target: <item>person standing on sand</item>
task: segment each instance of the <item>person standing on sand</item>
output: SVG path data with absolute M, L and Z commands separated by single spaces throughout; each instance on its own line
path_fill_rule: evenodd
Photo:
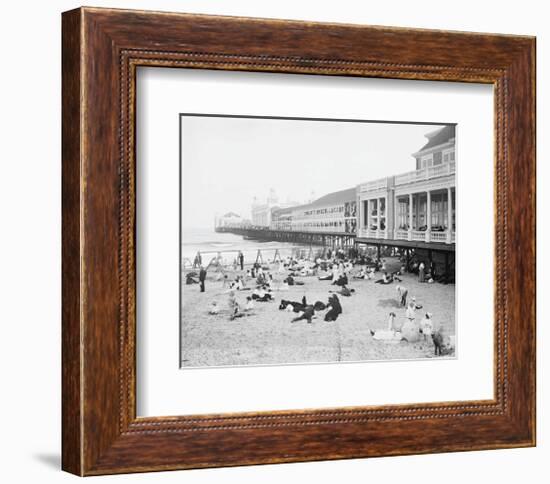
M 239 251 L 238 259 L 240 266 L 241 270 L 244 270 L 244 253 L 243 255 L 242 251 Z
M 418 280 L 420 283 L 424 283 L 425 281 L 425 266 L 423 262 L 422 261 L 418 267 Z
M 193 268 L 196 268 L 201 266 L 202 262 L 202 257 L 200 253 L 201 252 L 198 252 L 195 257 L 193 265 Z
M 416 308 L 414 303 L 415 302 L 411 301 L 408 306 L 405 316 L 408 321 L 412 323 L 414 323 L 415 319 L 415 312 Z
M 401 306 L 406 307 L 407 303 L 408 289 L 403 286 L 399 285 L 395 287 L 397 291 L 399 296 L 399 302 Z
M 199 276 L 200 288 L 200 292 L 205 292 L 205 281 L 207 273 L 207 272 L 204 267 L 204 266 L 201 265 Z

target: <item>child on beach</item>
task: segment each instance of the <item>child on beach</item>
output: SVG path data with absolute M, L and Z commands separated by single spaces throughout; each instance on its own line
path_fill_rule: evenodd
M 246 298 L 247 302 L 245 307 L 245 311 L 248 312 L 252 311 L 254 308 L 254 301 L 251 296 L 249 296 Z
M 410 301 L 406 311 L 406 315 L 405 316 L 407 320 L 414 323 L 415 317 L 415 311 L 416 307 L 414 302 L 414 298 Z
M 229 293 L 229 300 L 228 302 L 230 315 L 230 319 L 231 321 L 237 318 L 244 316 L 244 313 L 241 311 L 240 306 L 235 296 L 235 293 L 232 289 Z
M 420 328 L 424 337 L 425 342 L 432 335 L 434 328 L 433 322 L 432 319 L 432 313 L 426 313 L 424 318 L 423 319 L 420 324 Z

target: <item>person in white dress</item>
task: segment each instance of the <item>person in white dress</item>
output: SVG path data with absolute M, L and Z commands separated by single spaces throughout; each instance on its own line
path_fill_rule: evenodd
M 434 326 L 432 318 L 432 313 L 426 313 L 425 316 L 420 323 L 420 328 L 424 337 L 425 341 L 429 339 L 430 339 L 434 329 Z
M 394 312 L 389 312 L 388 325 L 386 330 L 378 330 L 374 331 L 369 329 L 371 335 L 375 340 L 391 342 L 397 342 L 401 341 L 402 337 L 401 333 L 395 324 L 395 320 L 396 316 Z

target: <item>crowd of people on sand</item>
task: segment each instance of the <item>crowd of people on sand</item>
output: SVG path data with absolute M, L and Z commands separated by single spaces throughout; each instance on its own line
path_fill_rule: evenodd
M 404 312 L 399 319 L 394 311 L 389 313 L 386 329 L 369 330 L 373 339 L 384 343 L 409 342 L 433 342 L 435 355 L 446 355 L 454 352 L 454 336 L 445 335 L 442 326 L 434 323 L 433 314 L 426 311 L 421 319 L 416 313 L 424 307 L 417 302 L 415 297 L 409 297 L 409 291 L 403 284 L 403 275 L 406 271 L 404 261 L 398 270 L 389 271 L 385 259 L 381 258 L 369 257 L 354 250 L 330 250 L 322 257 L 314 259 L 290 257 L 266 264 L 256 262 L 248 269 L 244 270 L 244 257 L 241 251 L 237 257 L 237 270 L 240 266 L 241 273 L 230 278 L 224 269 L 218 266 L 214 280 L 222 283 L 222 292 L 228 295 L 229 320 L 233 320 L 255 314 L 256 303 L 269 303 L 275 301 L 275 292 L 288 291 L 291 286 L 305 285 L 301 278 L 315 277 L 320 281 L 328 281 L 327 301 L 309 302 L 305 294 L 300 302 L 281 298 L 279 310 L 295 313 L 290 322 L 306 321 L 309 325 L 320 316 L 316 313 L 323 312 L 322 319 L 326 322 L 335 322 L 344 311 L 339 296 L 345 298 L 352 297 L 355 293 L 355 289 L 350 287 L 350 281 L 369 280 L 376 284 L 389 285 L 395 282 L 396 306 Z M 199 273 L 191 272 L 186 275 L 186 284 L 200 284 L 200 290 L 204 293 L 207 271 L 200 260 Z M 435 271 L 433 266 L 426 270 L 425 262 L 419 261 L 418 266 L 418 282 L 423 283 L 433 283 Z M 220 303 L 213 300 L 208 311 L 212 315 L 220 315 Z M 237 300 L 237 292 L 249 291 L 244 305 Z

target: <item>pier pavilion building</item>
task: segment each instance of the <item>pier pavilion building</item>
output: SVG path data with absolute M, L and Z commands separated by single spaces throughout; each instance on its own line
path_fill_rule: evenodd
M 356 194 L 355 187 L 327 194 L 309 203 L 275 210 L 271 213 L 271 223 L 270 228 L 274 230 L 287 230 L 301 232 L 332 233 L 355 234 L 357 225 Z
M 355 187 L 330 193 L 305 204 L 279 204 L 272 190 L 266 203 L 254 202 L 252 208 L 252 225 L 239 227 L 216 227 L 217 231 L 228 231 L 252 238 L 324 245 L 329 244 L 343 247 L 358 246 L 376 247 L 379 255 L 382 249 L 398 249 L 401 254 L 406 254 L 407 259 L 422 260 L 429 264 L 435 263 L 437 271 L 448 276 L 447 281 L 452 282 L 454 276 L 456 216 L 456 188 L 455 125 L 448 125 L 426 134 L 427 141 L 418 151 L 412 154 L 411 171 L 361 183 Z
M 359 237 L 369 239 L 390 239 L 406 241 L 416 241 L 454 244 L 455 237 L 455 126 L 448 126 L 427 134 L 428 141 L 418 152 L 413 154 L 416 160 L 416 168 L 412 171 L 363 183 L 357 187 L 357 196 L 359 211 Z
M 358 228 L 356 244 L 412 248 L 417 258 L 443 265 L 445 272 L 449 273 L 449 265 L 454 265 L 455 237 L 456 222 L 455 217 L 456 197 L 455 126 L 449 125 L 426 134 L 427 141 L 418 152 L 414 153 L 412 163 L 415 169 L 405 173 L 366 182 L 357 186 Z

